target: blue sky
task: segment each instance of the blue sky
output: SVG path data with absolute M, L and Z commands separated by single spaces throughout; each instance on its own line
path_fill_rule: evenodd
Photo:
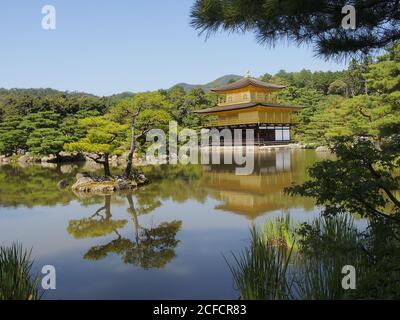
M 242 35 L 221 33 L 206 40 L 190 27 L 189 12 L 194 0 L 48 0 L 44 1 L 32 0 L 0 0 L 0 86 L 5 88 L 50 87 L 61 90 L 83 91 L 100 95 L 107 95 L 124 91 L 131 91 L 135 92 L 168 88 L 179 82 L 185 82 L 198 84 L 209 82 L 220 76 L 232 73 L 242 75 L 249 69 L 255 77 L 267 72 L 272 74 L 282 69 L 289 71 L 298 71 L 304 68 L 312 70 L 340 70 L 346 66 L 316 58 L 311 49 L 284 45 L 271 49 L 258 45 L 253 34 Z M 57 29 L 52 31 L 43 30 L 41 26 L 42 15 L 41 8 L 47 4 L 55 6 L 57 14 Z

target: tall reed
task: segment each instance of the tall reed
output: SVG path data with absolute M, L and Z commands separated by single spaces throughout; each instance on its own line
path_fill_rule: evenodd
M 301 252 L 298 263 L 299 269 L 296 281 L 298 292 L 298 296 L 302 299 L 311 300 L 333 300 L 346 298 L 348 292 L 342 288 L 342 282 L 343 276 L 342 268 L 347 265 L 351 265 L 358 269 L 362 264 L 359 246 L 359 241 L 353 217 L 348 214 L 341 214 L 334 217 L 321 217 L 313 221 L 311 225 L 313 233 L 303 240 L 301 247 Z M 355 274 L 361 275 L 361 271 Z
M 301 230 L 300 225 L 293 223 L 289 216 L 281 217 L 266 223 L 258 228 L 253 225 L 251 229 L 251 245 L 238 254 L 232 253 L 233 262 L 227 262 L 236 288 L 239 292 L 241 299 L 263 299 L 267 300 L 284 299 L 338 299 L 346 297 L 346 292 L 342 287 L 342 267 L 348 265 L 359 266 L 361 262 L 357 233 L 352 216 L 347 215 L 339 215 L 335 217 L 320 217 L 316 219 L 309 225 L 308 234 Z
M 291 257 L 295 244 L 295 240 L 293 236 L 289 231 L 290 221 L 285 219 L 278 219 L 276 225 L 267 224 L 259 230 L 254 224 L 251 230 L 251 246 L 244 249 L 241 253 L 237 254 L 232 253 L 234 263 L 230 263 L 226 260 L 233 276 L 236 289 L 240 292 L 241 299 L 250 300 L 259 300 L 263 299 L 274 300 L 290 299 L 291 287 L 292 283 L 288 281 Z
M 39 289 L 39 277 L 32 274 L 33 261 L 31 259 L 31 250 L 29 251 L 23 249 L 21 244 L 13 244 L 9 247 L 0 247 L 0 300 L 36 300 L 41 298 L 42 294 Z

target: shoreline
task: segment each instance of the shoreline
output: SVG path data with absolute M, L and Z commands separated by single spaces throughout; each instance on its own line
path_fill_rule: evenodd
M 18 156 L 14 155 L 9 157 L 0 154 L 0 166 L 3 165 L 18 164 L 23 167 L 31 165 L 42 165 L 51 167 L 66 164 L 86 164 L 92 167 L 97 167 L 97 164 L 91 159 L 83 154 L 77 155 L 67 155 L 60 161 L 56 161 L 56 157 L 51 155 L 43 156 L 31 156 L 28 154 Z M 254 152 L 267 152 L 279 150 L 315 150 L 316 152 L 331 153 L 330 149 L 326 146 L 313 147 L 302 144 L 279 144 L 275 145 L 253 146 L 202 146 L 198 148 L 200 152 L 210 153 L 240 150 L 254 150 Z M 134 159 L 134 166 L 142 166 L 168 163 L 168 157 L 160 161 L 151 161 L 143 157 L 136 156 Z M 121 166 L 126 164 L 126 155 L 114 156 L 110 157 L 110 167 L 116 167 Z

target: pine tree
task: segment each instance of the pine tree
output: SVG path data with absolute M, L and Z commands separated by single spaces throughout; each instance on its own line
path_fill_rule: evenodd
M 231 32 L 254 32 L 260 43 L 272 46 L 283 39 L 298 44 L 309 44 L 313 45 L 317 54 L 327 58 L 337 58 L 360 53 L 364 54 L 376 49 L 380 49 L 391 44 L 400 39 L 400 5 L 398 0 L 339 0 L 335 1 L 329 0 L 246 0 L 197 0 L 191 10 L 191 25 L 202 33 L 206 33 L 207 36 L 220 30 Z M 342 12 L 343 6 L 352 5 L 356 8 L 356 29 L 344 29 L 341 22 L 345 16 Z

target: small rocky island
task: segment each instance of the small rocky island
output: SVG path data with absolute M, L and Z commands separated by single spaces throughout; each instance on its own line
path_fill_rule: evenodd
M 136 175 L 131 179 L 127 179 L 119 176 L 115 177 L 100 177 L 92 175 L 88 173 L 78 173 L 76 176 L 76 182 L 72 186 L 72 190 L 81 193 L 103 193 L 135 189 L 142 185 L 146 184 L 148 180 L 144 175 L 140 174 Z

